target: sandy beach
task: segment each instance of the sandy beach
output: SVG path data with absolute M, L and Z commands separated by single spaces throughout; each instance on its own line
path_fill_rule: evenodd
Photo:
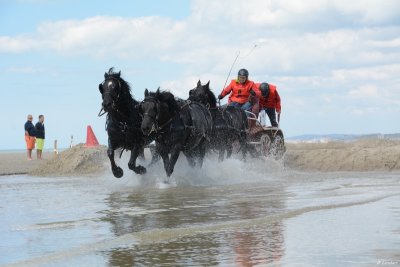
M 4 152 L 4 151 L 0 153 L 0 175 L 26 174 L 35 169 L 46 161 L 55 155 L 51 152 L 43 152 L 43 160 L 36 160 L 36 151 L 34 151 L 33 156 L 33 160 L 28 161 L 26 151 L 20 151 Z
M 106 146 L 100 146 L 93 148 L 85 148 L 83 144 L 79 144 L 71 148 L 63 151 L 56 155 L 51 151 L 43 151 L 43 160 L 36 160 L 36 151 L 33 151 L 33 160 L 27 160 L 26 151 L 4 151 L 0 152 L 0 176 L 20 174 L 31 174 L 37 176 L 71 176 L 95 174 L 104 170 L 104 163 L 107 159 L 106 150 Z
M 389 171 L 400 170 L 400 141 L 392 140 L 362 140 L 353 142 L 302 143 L 286 143 L 287 151 L 284 158 L 284 164 L 286 168 L 303 171 Z M 35 159 L 31 161 L 28 161 L 24 152 L 6 152 L 0 153 L 0 175 L 25 174 L 29 174 L 37 176 L 75 176 L 96 174 L 105 170 L 108 166 L 108 162 L 105 145 L 94 148 L 86 148 L 81 144 L 61 152 L 57 157 L 51 152 L 44 153 L 44 160 L 40 161 Z
M 308 171 L 385 171 L 400 170 L 400 141 L 383 139 L 384 140 L 362 140 L 351 142 L 338 142 L 316 143 L 288 143 L 285 158 L 285 166 L 292 169 Z

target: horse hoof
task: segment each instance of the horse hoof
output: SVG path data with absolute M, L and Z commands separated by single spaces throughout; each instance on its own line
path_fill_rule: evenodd
M 167 177 L 170 177 L 172 175 L 173 171 L 172 169 L 171 171 L 170 171 L 166 173 Z
M 140 165 L 138 165 L 134 170 L 135 173 L 140 174 L 145 174 L 147 172 L 146 168 Z
M 116 178 L 121 178 L 123 176 L 123 172 L 122 168 L 118 167 L 112 170 L 113 174 Z

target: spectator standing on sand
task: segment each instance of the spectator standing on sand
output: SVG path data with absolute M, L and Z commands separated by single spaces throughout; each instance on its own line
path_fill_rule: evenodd
M 36 124 L 35 127 L 36 133 L 36 137 L 37 155 L 37 159 L 42 159 L 42 153 L 44 145 L 45 137 L 44 117 L 43 115 L 39 115 L 39 120 Z
M 24 127 L 25 131 L 25 139 L 27 147 L 27 154 L 28 160 L 32 160 L 32 151 L 35 147 L 35 139 L 36 131 L 34 126 L 32 122 L 33 118 L 32 115 L 29 114 L 27 117 L 27 122 L 26 122 Z

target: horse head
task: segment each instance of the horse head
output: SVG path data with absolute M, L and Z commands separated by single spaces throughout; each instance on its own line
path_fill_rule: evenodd
M 145 89 L 144 96 L 144 100 L 140 103 L 139 108 L 140 111 L 143 117 L 141 125 L 141 129 L 144 135 L 149 135 L 155 130 L 159 114 L 159 107 L 160 103 L 158 98 L 160 93 L 159 89 L 159 87 L 155 93 L 152 93 L 147 90 L 149 89 Z
M 167 91 L 160 91 L 159 87 L 156 92 L 150 92 L 146 89 L 144 93 L 145 98 L 141 103 L 139 107 L 143 118 L 141 125 L 141 129 L 144 135 L 149 135 L 154 131 L 158 131 L 166 122 L 170 121 L 173 116 L 179 111 L 179 107 L 175 100 L 174 95 Z M 158 126 L 161 125 L 161 127 Z
M 189 100 L 199 102 L 207 106 L 211 107 L 215 107 L 216 105 L 216 99 L 214 93 L 210 90 L 209 86 L 210 82 L 209 80 L 206 85 L 202 85 L 200 79 L 197 84 L 196 88 L 190 90 L 189 93 Z
M 105 111 L 109 113 L 110 109 L 114 108 L 121 95 L 122 91 L 121 76 L 120 78 L 121 72 L 117 73 L 113 72 L 113 68 L 110 68 L 109 72 L 104 74 L 104 81 L 100 84 L 99 85 L 99 90 L 102 95 L 103 103 L 102 101 L 102 106 Z

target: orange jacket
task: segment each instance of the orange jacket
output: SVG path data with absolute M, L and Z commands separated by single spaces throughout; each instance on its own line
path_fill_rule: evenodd
M 275 108 L 277 112 L 281 112 L 281 100 L 279 94 L 278 94 L 276 86 L 272 84 L 269 84 L 269 88 L 270 90 L 268 98 L 263 97 L 259 88 L 260 87 L 260 83 L 255 83 L 257 90 L 255 90 L 255 91 L 257 95 L 260 99 L 260 106 L 263 108 Z
M 231 93 L 230 97 L 229 98 L 229 103 L 234 102 L 240 103 L 242 104 L 248 101 L 250 94 L 250 89 L 252 89 L 255 91 L 257 90 L 255 85 L 253 81 L 247 80 L 244 84 L 240 84 L 237 80 L 232 80 L 230 84 L 221 92 L 221 96 L 224 97 L 230 93 Z

